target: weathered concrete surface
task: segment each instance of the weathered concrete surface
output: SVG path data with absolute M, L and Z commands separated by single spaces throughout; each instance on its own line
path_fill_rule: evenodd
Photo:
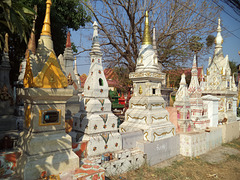
M 139 141 L 143 140 L 143 132 L 141 130 L 132 132 L 121 133 L 122 139 L 122 148 L 125 149 L 135 148 L 136 146 L 136 142 Z
M 180 154 L 180 140 L 179 135 L 177 135 L 175 136 L 157 141 L 151 143 L 146 141 L 143 141 L 137 142 L 137 147 L 141 149 L 140 150 L 146 154 L 147 156 L 146 162 L 151 166 L 161 162 L 165 160 L 173 157 Z
M 231 122 L 227 124 L 222 125 L 218 126 L 222 128 L 222 139 L 223 143 L 226 143 L 238 138 L 240 134 L 239 129 L 239 122 L 237 121 L 233 122 Z

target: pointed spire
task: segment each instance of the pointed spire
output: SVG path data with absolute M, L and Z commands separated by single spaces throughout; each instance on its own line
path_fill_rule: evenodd
M 75 55 L 74 66 L 74 73 L 77 77 L 78 76 L 77 65 L 76 61 L 76 57 Z
M 181 75 L 181 78 L 180 85 L 186 85 L 186 78 L 184 77 L 186 77 L 184 73 Z
M 32 50 L 30 51 L 34 54 L 36 53 L 36 49 L 35 36 L 35 23 L 37 16 L 38 15 L 35 15 L 33 21 L 33 25 L 31 33 L 28 44 L 28 47 L 25 53 L 25 59 L 27 59 L 27 56 L 28 50 Z M 34 9 L 34 10 L 37 14 L 37 7 L 35 4 Z
M 41 35 L 44 35 L 51 36 L 51 32 L 50 21 L 50 8 L 52 4 L 51 0 L 47 0 L 46 3 L 46 12 L 45 16 L 44 23 L 42 30 Z
M 90 52 L 100 52 L 100 47 L 98 35 L 98 25 L 96 21 L 95 20 L 93 24 L 93 28 L 94 32 L 93 30 L 92 46 L 92 51 Z
M 155 25 L 153 27 L 153 48 L 156 55 L 157 55 L 157 51 L 156 40 Z
M 196 68 L 197 67 L 196 64 L 196 55 L 195 53 L 193 61 L 193 65 L 192 68 Z
M 9 52 L 8 39 L 8 33 L 6 33 L 5 36 L 5 41 L 4 48 L 4 52 L 7 53 Z
M 66 48 L 71 48 L 71 42 L 70 37 L 71 35 L 69 31 L 68 30 L 66 43 Z
M 143 41 L 142 45 L 151 45 L 152 44 L 150 35 L 149 24 L 148 15 L 148 11 L 146 11 L 146 13 L 145 18 L 146 16 L 145 21 L 145 29 L 144 30 Z
M 220 25 L 221 21 L 219 17 L 218 21 L 217 34 L 217 35 L 215 39 L 216 49 L 217 47 L 221 48 L 222 47 L 223 39 L 221 33 L 221 23 Z
M 214 56 L 223 56 L 222 46 L 223 42 L 223 39 L 221 33 L 221 24 L 220 26 L 221 21 L 219 17 L 218 21 L 217 34 L 217 35 L 214 42 L 215 42 L 215 47 Z

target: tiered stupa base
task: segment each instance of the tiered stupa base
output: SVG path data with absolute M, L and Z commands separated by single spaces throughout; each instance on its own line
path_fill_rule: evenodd
M 163 107 L 165 107 L 165 103 L 162 97 L 158 96 L 142 97 L 138 97 L 134 96 L 130 101 L 130 107 L 131 108 L 126 111 L 126 116 L 125 121 L 124 123 L 120 125 L 120 132 L 131 132 L 139 130 L 142 130 L 144 134 L 144 140 L 151 142 L 156 141 L 176 135 L 175 134 L 175 127 L 169 120 L 169 115 L 168 111 Z

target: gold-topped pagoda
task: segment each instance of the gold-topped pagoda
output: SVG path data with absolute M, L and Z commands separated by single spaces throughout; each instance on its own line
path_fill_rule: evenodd
M 148 44 L 152 45 L 152 42 L 150 34 L 149 26 L 149 22 L 148 18 L 149 16 L 148 15 L 148 11 L 146 11 L 145 18 L 146 16 L 145 21 L 145 26 L 143 38 L 143 42 L 142 45 L 150 45 Z
M 46 12 L 45 16 L 44 23 L 42 30 L 41 35 L 46 35 L 51 36 L 51 32 L 50 19 L 50 9 L 52 4 L 51 0 L 47 0 L 46 3 Z

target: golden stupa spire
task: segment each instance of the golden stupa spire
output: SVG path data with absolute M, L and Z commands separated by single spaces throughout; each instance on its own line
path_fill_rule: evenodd
M 41 35 L 46 35 L 51 36 L 51 32 L 50 21 L 50 8 L 52 4 L 51 0 L 47 0 L 46 3 L 46 12 L 45 16 L 44 23 L 42 30 Z
M 146 11 L 145 26 L 143 38 L 143 42 L 142 45 L 151 45 L 152 43 L 150 33 L 149 26 L 148 15 L 148 11 Z

